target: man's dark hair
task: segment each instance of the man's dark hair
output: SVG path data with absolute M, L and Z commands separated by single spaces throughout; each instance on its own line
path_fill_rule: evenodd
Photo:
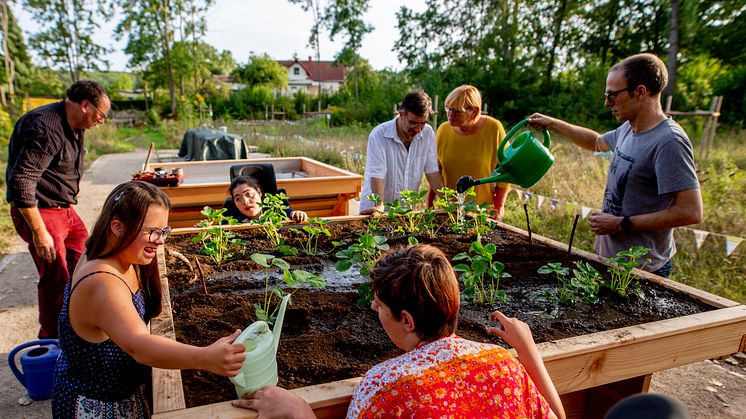
M 430 97 L 423 91 L 415 91 L 406 95 L 400 105 L 400 110 L 406 112 L 410 112 L 418 116 L 429 116 L 432 111 L 432 106 Z
M 668 80 L 667 68 L 661 59 L 653 54 L 647 53 L 643 53 L 628 57 L 613 66 L 609 71 L 621 70 L 628 85 L 630 91 L 641 85 L 646 86 L 652 96 L 659 94 L 667 86 Z
M 76 103 L 80 103 L 84 100 L 87 100 L 96 106 L 100 105 L 100 99 L 103 97 L 108 97 L 108 95 L 102 86 L 98 82 L 91 80 L 80 80 L 73 83 L 68 89 L 66 93 L 68 99 Z

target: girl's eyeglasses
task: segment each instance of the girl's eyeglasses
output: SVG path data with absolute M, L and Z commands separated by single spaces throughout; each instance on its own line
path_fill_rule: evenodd
M 155 242 L 162 238 L 166 240 L 172 231 L 172 227 L 168 226 L 162 229 L 156 228 L 147 228 L 146 230 L 149 234 L 148 238 L 149 242 Z

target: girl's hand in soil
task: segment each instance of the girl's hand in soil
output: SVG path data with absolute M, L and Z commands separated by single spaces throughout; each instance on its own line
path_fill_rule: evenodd
M 240 334 L 242 330 L 236 330 L 232 335 L 221 338 L 209 346 L 205 347 L 207 364 L 204 369 L 217 374 L 225 376 L 236 376 L 242 367 L 245 356 L 245 345 L 241 343 L 237 344 L 232 343 Z
M 519 356 L 526 350 L 531 350 L 536 348 L 529 326 L 525 323 L 516 318 L 509 318 L 499 311 L 495 311 L 490 314 L 491 320 L 500 322 L 501 327 L 486 327 L 486 331 L 491 334 L 501 338 L 512 347 L 515 348 Z
M 301 397 L 290 391 L 273 385 L 268 385 L 252 393 L 246 393 L 242 399 L 232 401 L 232 406 L 256 410 L 259 414 L 257 419 L 285 418 L 290 419 L 304 419 L 317 418 L 309 405 Z

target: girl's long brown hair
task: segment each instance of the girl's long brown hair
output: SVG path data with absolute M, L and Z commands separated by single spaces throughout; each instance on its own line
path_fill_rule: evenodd
M 170 210 L 170 202 L 166 194 L 159 188 L 151 184 L 139 181 L 131 181 L 117 185 L 106 199 L 100 214 L 86 243 L 86 256 L 88 260 L 107 258 L 122 251 L 134 242 L 141 229 L 148 210 L 153 206 L 157 206 Z M 140 286 L 145 297 L 146 307 L 145 317 L 146 321 L 160 314 L 162 298 L 161 286 L 156 258 L 149 265 L 139 265 Z M 111 232 L 110 225 L 115 219 L 120 221 L 125 228 L 118 238 Z

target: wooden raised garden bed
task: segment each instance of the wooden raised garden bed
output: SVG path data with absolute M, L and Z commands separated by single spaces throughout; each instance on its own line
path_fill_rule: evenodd
M 529 240 L 526 231 L 500 223 L 498 228 L 483 239 L 495 243 L 498 249 L 496 257 L 513 277 L 501 281 L 500 287 L 508 293 L 510 304 L 493 306 L 530 324 L 553 381 L 562 397 L 569 418 L 601 418 L 611 405 L 625 396 L 647 390 L 653 372 L 746 350 L 746 306 L 636 269 L 645 299 L 636 297 L 624 302 L 605 296 L 598 305 L 579 303 L 577 308 L 554 308 L 536 299 L 541 287 L 551 287 L 554 279 L 535 273 L 539 265 L 558 261 L 571 268 L 571 261 L 584 260 L 601 271 L 607 264 L 604 258 L 574 248 L 570 254 L 565 244 L 535 235 Z M 372 310 L 355 306 L 356 293 L 343 286 L 332 285 L 327 278 L 327 290 L 299 290 L 286 314 L 278 357 L 280 384 L 291 389 L 309 402 L 319 417 L 344 418 L 358 376 L 380 360 L 401 354 L 388 340 Z M 248 254 L 220 267 L 206 267 L 205 256 L 195 256 L 195 245 L 188 244 L 196 229 L 176 229 L 167 246 L 176 247 L 190 260 L 201 258 L 200 273 L 205 275 L 209 295 L 204 294 L 200 281 L 188 284 L 197 271 L 191 272 L 172 255 L 158 254 L 164 297 L 164 312 L 150 323 L 152 333 L 202 346 L 254 321 L 251 299 L 263 285 L 263 272 L 252 277 Z M 194 417 L 253 418 L 253 412 L 232 407 L 229 401 L 236 396 L 227 379 L 209 373 L 190 371 L 177 371 L 153 369 L 154 418 Z M 485 316 L 492 308 L 476 310 L 463 303 L 457 333 L 465 338 L 500 343 L 484 332 Z M 332 217 L 333 240 L 356 240 L 359 234 L 347 230 L 368 217 Z M 471 238 L 440 235 L 435 239 L 419 238 L 420 242 L 453 247 L 448 256 L 468 249 Z M 334 276 L 323 265 L 300 258 L 283 257 L 292 265 L 327 276 Z M 251 226 L 230 227 L 240 235 L 252 235 L 249 253 L 271 251 L 254 248 L 262 245 L 262 235 Z M 388 240 L 391 245 L 407 244 L 407 238 L 391 233 Z M 369 337 L 377 343 L 372 348 L 355 345 Z M 332 371 L 328 364 L 342 361 L 342 371 Z M 318 260 L 334 261 L 334 251 L 329 253 Z M 621 315 L 629 311 L 634 318 L 622 322 Z M 318 355 L 307 360 L 301 358 L 312 351 Z M 567 323 L 577 330 L 563 330 Z M 288 352 L 289 360 L 279 358 Z
M 220 208 L 228 194 L 227 190 L 230 183 L 229 168 L 234 165 L 249 162 L 271 162 L 274 166 L 278 188 L 284 188 L 289 198 L 290 205 L 295 209 L 307 212 L 310 217 L 344 216 L 349 214 L 349 199 L 359 198 L 363 180 L 362 176 L 315 160 L 303 157 L 205 161 L 193 162 L 151 163 L 145 167 L 144 171 L 152 171 L 156 168 L 164 168 L 169 174 L 173 168 L 182 168 L 184 172 L 184 181 L 178 186 L 162 188 L 170 198 L 172 207 L 169 219 L 170 225 L 174 227 L 192 227 L 202 218 L 200 212 L 205 205 Z

